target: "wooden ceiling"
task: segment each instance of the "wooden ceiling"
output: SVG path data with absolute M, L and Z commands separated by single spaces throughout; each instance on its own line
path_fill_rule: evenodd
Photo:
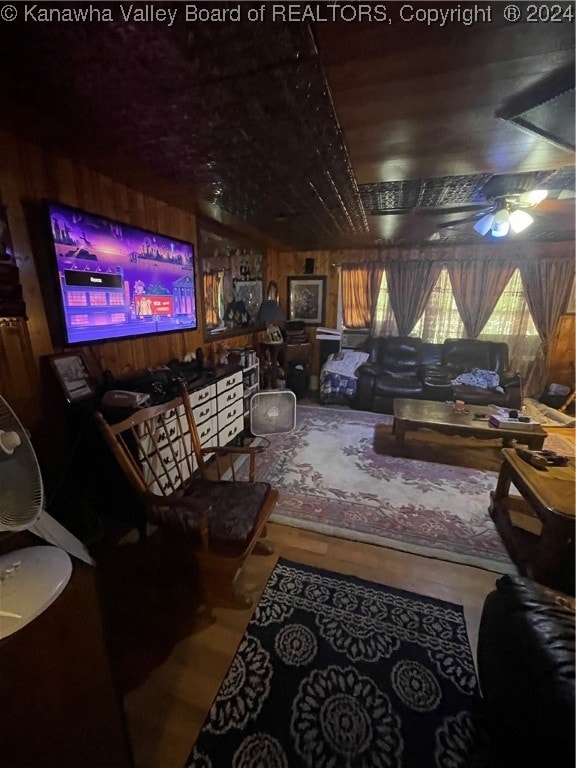
M 521 103 L 546 102 L 554 108 L 558 82 L 574 81 L 574 28 L 566 14 L 557 23 L 509 23 L 503 19 L 503 4 L 490 3 L 491 21 L 469 25 L 455 20 L 441 25 L 400 19 L 400 8 L 422 13 L 431 5 L 387 3 L 387 21 L 323 22 L 324 5 L 290 4 L 312 12 L 311 23 L 273 19 L 270 10 L 263 23 L 248 23 L 246 15 L 251 5 L 241 5 L 241 22 L 186 22 L 183 4 L 157 3 L 137 7 L 179 8 L 173 23 L 124 21 L 116 3 L 112 21 L 75 24 L 63 20 L 40 23 L 20 18 L 0 25 L 0 84 L 3 96 L 2 124 L 169 202 L 214 216 L 222 222 L 260 231 L 272 242 L 299 249 L 360 247 L 379 243 L 482 242 L 469 223 L 439 230 L 436 225 L 470 216 L 470 207 L 487 204 L 482 185 L 494 174 L 530 174 L 553 194 L 534 211 L 535 224 L 519 237 L 531 239 L 574 239 L 574 152 L 496 117 Z M 574 135 L 573 89 L 561 111 L 553 115 L 558 130 Z M 437 3 L 438 8 L 455 13 L 471 3 Z M 234 3 L 211 4 L 205 8 L 239 7 Z

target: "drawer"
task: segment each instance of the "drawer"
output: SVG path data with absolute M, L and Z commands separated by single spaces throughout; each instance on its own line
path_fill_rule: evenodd
M 193 408 L 193 415 L 194 421 L 197 427 L 205 421 L 216 415 L 216 400 L 213 398 L 206 401 Z
M 218 429 L 217 419 L 215 416 L 197 426 L 197 430 L 200 442 L 202 446 L 213 445 L 212 441 L 217 439 Z
M 219 445 L 219 440 L 216 421 L 214 424 L 214 428 L 213 432 L 210 437 L 206 441 L 206 442 L 202 444 L 202 447 L 205 448 L 215 447 Z M 210 454 L 207 455 L 209 456 L 204 458 L 210 458 Z
M 219 445 L 226 445 L 244 430 L 244 421 L 242 413 L 238 418 L 229 425 L 220 430 L 219 435 Z
M 228 408 L 230 405 L 238 400 L 242 400 L 243 396 L 243 388 L 241 384 L 224 392 L 217 397 L 217 408 L 219 413 Z
M 227 390 L 239 385 L 242 386 L 243 376 L 241 369 L 235 373 L 225 377 L 221 379 L 216 382 L 216 394 L 220 395 Z
M 192 457 L 192 461 L 191 465 L 186 461 L 180 462 L 178 471 L 175 466 L 171 469 L 156 473 L 153 476 L 151 473 L 149 479 L 151 492 L 166 496 L 181 487 L 181 478 L 188 479 L 191 474 L 190 469 L 193 473 L 197 467 L 196 457 Z
M 235 421 L 239 416 L 243 416 L 243 411 L 244 407 L 242 398 L 239 398 L 236 402 L 229 405 L 218 413 L 218 428 L 219 432 Z
M 194 391 L 190 393 L 189 397 L 190 399 L 190 403 L 193 409 L 197 406 L 215 397 L 216 393 L 216 389 L 215 384 L 210 384 L 210 385 Z

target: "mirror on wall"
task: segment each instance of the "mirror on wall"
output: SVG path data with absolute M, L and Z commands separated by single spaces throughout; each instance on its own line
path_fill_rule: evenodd
M 241 236 L 224 229 L 213 223 L 201 222 L 198 227 L 199 277 L 202 283 L 205 337 L 211 339 L 220 334 L 231 335 L 249 332 L 257 327 L 256 317 L 264 296 L 265 266 L 265 251 L 264 247 Z

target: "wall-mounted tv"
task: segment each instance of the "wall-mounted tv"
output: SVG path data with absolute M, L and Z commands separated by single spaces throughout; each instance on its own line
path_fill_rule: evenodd
M 51 236 L 59 283 L 59 295 L 63 316 L 67 344 L 92 342 L 198 328 L 193 244 L 154 233 L 64 205 L 49 203 L 48 208 Z

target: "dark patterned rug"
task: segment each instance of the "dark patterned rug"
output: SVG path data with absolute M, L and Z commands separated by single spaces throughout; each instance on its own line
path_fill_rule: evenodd
M 479 695 L 472 655 L 467 636 L 462 607 L 354 578 L 280 560 L 273 572 L 187 763 L 188 768 L 451 768 L 470 766 L 479 746 L 473 713 Z

